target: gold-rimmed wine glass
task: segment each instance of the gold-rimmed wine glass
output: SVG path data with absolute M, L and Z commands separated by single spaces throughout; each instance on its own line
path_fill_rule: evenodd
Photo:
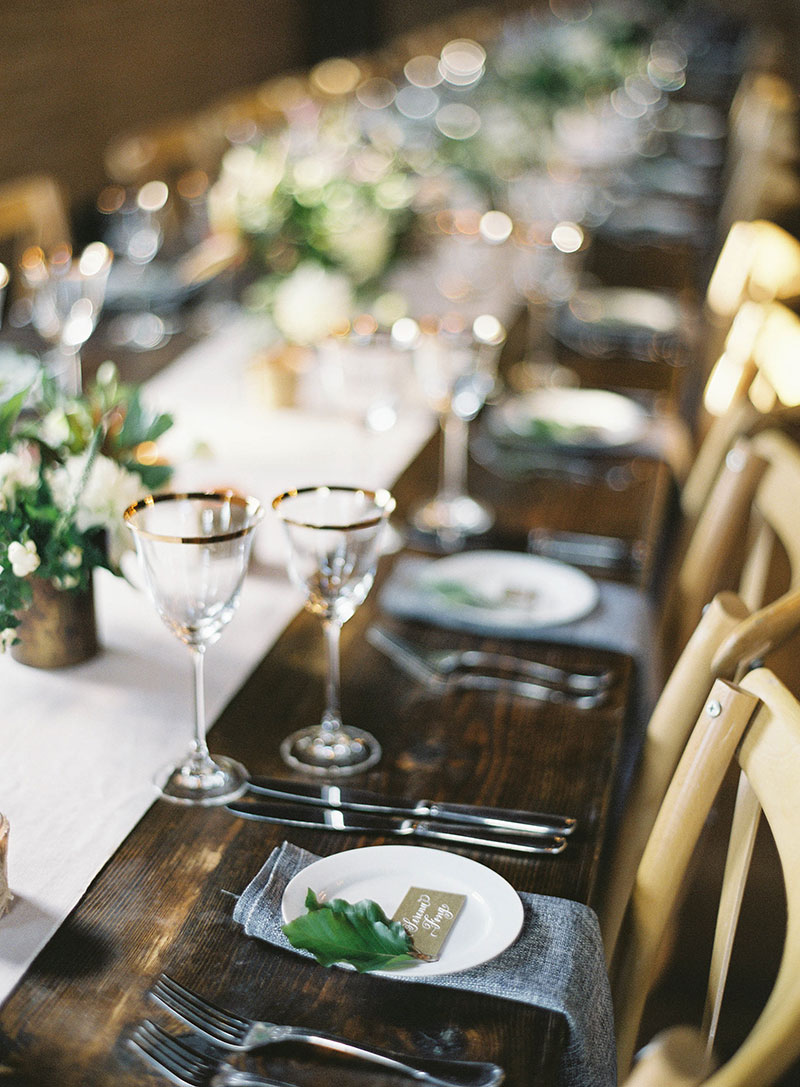
M 289 545 L 288 567 L 290 579 L 306 593 L 305 608 L 321 618 L 325 637 L 327 665 L 325 707 L 320 723 L 294 732 L 281 743 L 281 755 L 291 767 L 315 773 L 346 776 L 374 765 L 382 755 L 379 743 L 371 733 L 343 725 L 340 707 L 340 633 L 342 627 L 365 599 L 373 583 L 385 524 L 396 503 L 387 490 L 372 491 L 349 486 L 315 486 L 286 492 L 275 498 L 272 505 L 283 525 Z
M 249 775 L 243 766 L 232 758 L 210 755 L 207 745 L 203 669 L 206 648 L 218 640 L 237 608 L 251 549 L 254 531 L 263 516 L 263 508 L 256 499 L 229 492 L 195 492 L 182 494 L 172 493 L 147 496 L 126 510 L 124 517 L 133 535 L 145 583 L 158 612 L 165 624 L 191 651 L 194 667 L 194 738 L 190 749 L 178 766 L 170 766 L 159 772 L 156 780 L 164 797 L 176 803 L 208 805 L 225 803 L 244 793 Z

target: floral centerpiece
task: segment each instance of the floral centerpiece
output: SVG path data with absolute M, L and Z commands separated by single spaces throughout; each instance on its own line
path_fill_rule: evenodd
M 43 579 L 62 591 L 87 589 L 93 568 L 104 567 L 118 573 L 122 551 L 130 547 L 122 517 L 125 508 L 145 494 L 164 485 L 172 472 L 169 466 L 157 462 L 155 442 L 173 423 L 169 415 L 149 412 L 142 404 L 138 388 L 121 384 L 113 362 L 101 365 L 95 382 L 82 396 L 66 399 L 49 377 L 39 374 L 36 389 L 27 387 L 0 401 L 0 651 L 15 643 L 21 618 L 33 596 L 32 579 Z
M 220 176 L 209 197 L 210 216 L 217 230 L 233 230 L 248 238 L 256 260 L 269 274 L 255 283 L 246 296 L 250 307 L 268 313 L 285 341 L 300 345 L 316 343 L 335 329 L 346 325 L 355 312 L 368 308 L 381 293 L 380 282 L 413 221 L 414 177 L 399 159 L 390 140 L 382 140 L 377 133 L 369 137 L 358 127 L 356 111 L 321 107 L 308 100 L 308 115 L 256 143 L 233 146 L 223 159 Z

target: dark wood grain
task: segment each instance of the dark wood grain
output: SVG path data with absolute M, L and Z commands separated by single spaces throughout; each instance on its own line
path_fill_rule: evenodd
M 562 1041 L 560 1022 L 538 1010 L 499 1000 L 319 967 L 245 936 L 231 918 L 234 901 L 274 847 L 285 838 L 322 855 L 382 840 L 243 821 L 224 810 L 180 808 L 158 801 L 145 815 L 38 958 L 0 1012 L 0 1051 L 11 1070 L 9 1082 L 81 1087 L 159 1083 L 125 1042 L 132 1029 L 146 1014 L 169 1026 L 169 1019 L 148 1000 L 147 992 L 162 969 L 241 1013 L 324 1028 L 400 1050 L 494 1060 L 506 1069 L 509 1087 L 552 1084 Z M 569 813 L 579 818 L 579 830 L 563 856 L 525 859 L 495 851 L 460 851 L 501 873 L 515 888 L 595 902 L 617 761 L 634 681 L 631 659 L 614 653 L 525 641 L 514 644 L 516 651 L 573 668 L 601 664 L 613 668 L 617 678 L 607 706 L 591 711 L 469 691 L 433 696 L 403 676 L 364 639 L 365 628 L 376 616 L 379 586 L 343 630 L 343 710 L 346 720 L 374 731 L 385 749 L 380 765 L 357 779 L 359 785 L 401 794 Z M 251 771 L 292 778 L 278 756 L 278 741 L 295 728 L 317 720 L 321 711 L 324 662 L 319 621 L 305 613 L 298 616 L 224 711 L 211 734 L 212 748 L 241 758 Z M 520 545 L 531 525 L 555 521 L 565 527 L 575 524 L 574 494 L 530 481 L 500 481 L 475 469 L 474 486 L 491 494 L 499 514 L 494 541 Z M 582 493 L 585 523 L 655 543 L 663 494 L 659 469 L 652 464 L 621 497 L 618 510 L 603 483 Z M 252 1060 L 277 1076 L 302 1085 L 397 1084 L 397 1078 L 338 1059 L 322 1059 L 298 1048 L 282 1047 Z M 433 441 L 398 482 L 399 519 L 432 484 L 438 449 Z M 503 643 L 406 623 L 405 631 L 429 645 L 460 644 L 500 648 Z M 387 557 L 378 578 L 385 578 L 394 560 Z

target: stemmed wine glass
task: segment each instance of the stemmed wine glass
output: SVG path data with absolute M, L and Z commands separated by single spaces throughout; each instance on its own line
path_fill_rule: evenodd
M 167 627 L 191 650 L 194 665 L 195 731 L 192 747 L 178 766 L 165 768 L 156 777 L 164 798 L 178 803 L 207 805 L 225 803 L 245 792 L 248 773 L 241 764 L 225 756 L 210 756 L 205 737 L 206 728 L 203 673 L 205 650 L 217 640 L 236 611 L 252 545 L 254 531 L 263 516 L 263 508 L 255 499 L 228 492 L 164 494 L 146 497 L 126 510 L 124 517 L 133 534 L 140 563 L 150 596 Z
M 35 329 L 54 347 L 53 356 L 45 362 L 64 391 L 71 395 L 80 394 L 82 381 L 80 353 L 82 346 L 94 331 L 104 302 L 108 278 L 113 258 L 112 252 L 103 242 L 92 242 L 84 249 L 79 258 L 74 259 L 69 245 L 61 245 L 47 256 L 41 248 L 35 246 L 27 249 L 21 259 L 22 275 L 31 292 L 31 316 Z
M 349 728 L 342 723 L 340 707 L 340 633 L 343 625 L 365 599 L 373 583 L 384 528 L 396 502 L 387 490 L 370 491 L 346 486 L 319 486 L 289 491 L 275 498 L 272 505 L 282 522 L 289 544 L 288 570 L 291 580 L 307 593 L 305 608 L 322 619 L 327 655 L 326 706 L 319 724 L 295 732 L 281 743 L 281 755 L 290 766 L 310 772 L 345 776 L 367 768 L 378 762 L 382 751 L 377 740 L 367 731 Z
M 497 352 L 505 339 L 505 330 L 496 317 L 486 314 L 475 319 L 471 331 L 462 328 L 450 329 L 445 324 L 434 331 L 421 334 L 414 351 L 414 365 L 423 396 L 439 417 L 442 439 L 437 494 L 412 511 L 411 522 L 417 532 L 434 537 L 443 548 L 458 547 L 467 536 L 481 534 L 491 526 L 494 516 L 490 508 L 467 493 L 468 425 L 477 416 L 494 385 Z

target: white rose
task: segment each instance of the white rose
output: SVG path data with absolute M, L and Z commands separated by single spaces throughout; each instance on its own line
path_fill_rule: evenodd
M 287 340 L 302 345 L 320 342 L 333 330 L 346 324 L 352 311 L 352 296 L 349 282 L 344 275 L 328 271 L 317 263 L 307 262 L 300 265 L 278 288 L 275 294 L 273 309 L 273 319 L 278 329 Z
M 16 637 L 16 631 L 12 628 L 6 628 L 0 632 L 0 653 L 4 653 L 14 642 Z
M 30 540 L 25 543 L 14 541 L 8 547 L 8 558 L 11 563 L 13 575 L 23 578 L 34 572 L 39 566 L 41 561 L 38 555 L 35 541 Z
M 53 449 L 63 445 L 69 440 L 70 432 L 68 420 L 64 411 L 60 409 L 53 409 L 42 420 L 40 432 L 43 441 Z
M 9 500 L 13 500 L 15 492 L 18 488 L 30 488 L 36 486 L 39 476 L 39 461 L 27 447 L 20 447 L 18 451 L 7 452 L 0 454 L 0 492 L 5 500 L 4 509 Z

